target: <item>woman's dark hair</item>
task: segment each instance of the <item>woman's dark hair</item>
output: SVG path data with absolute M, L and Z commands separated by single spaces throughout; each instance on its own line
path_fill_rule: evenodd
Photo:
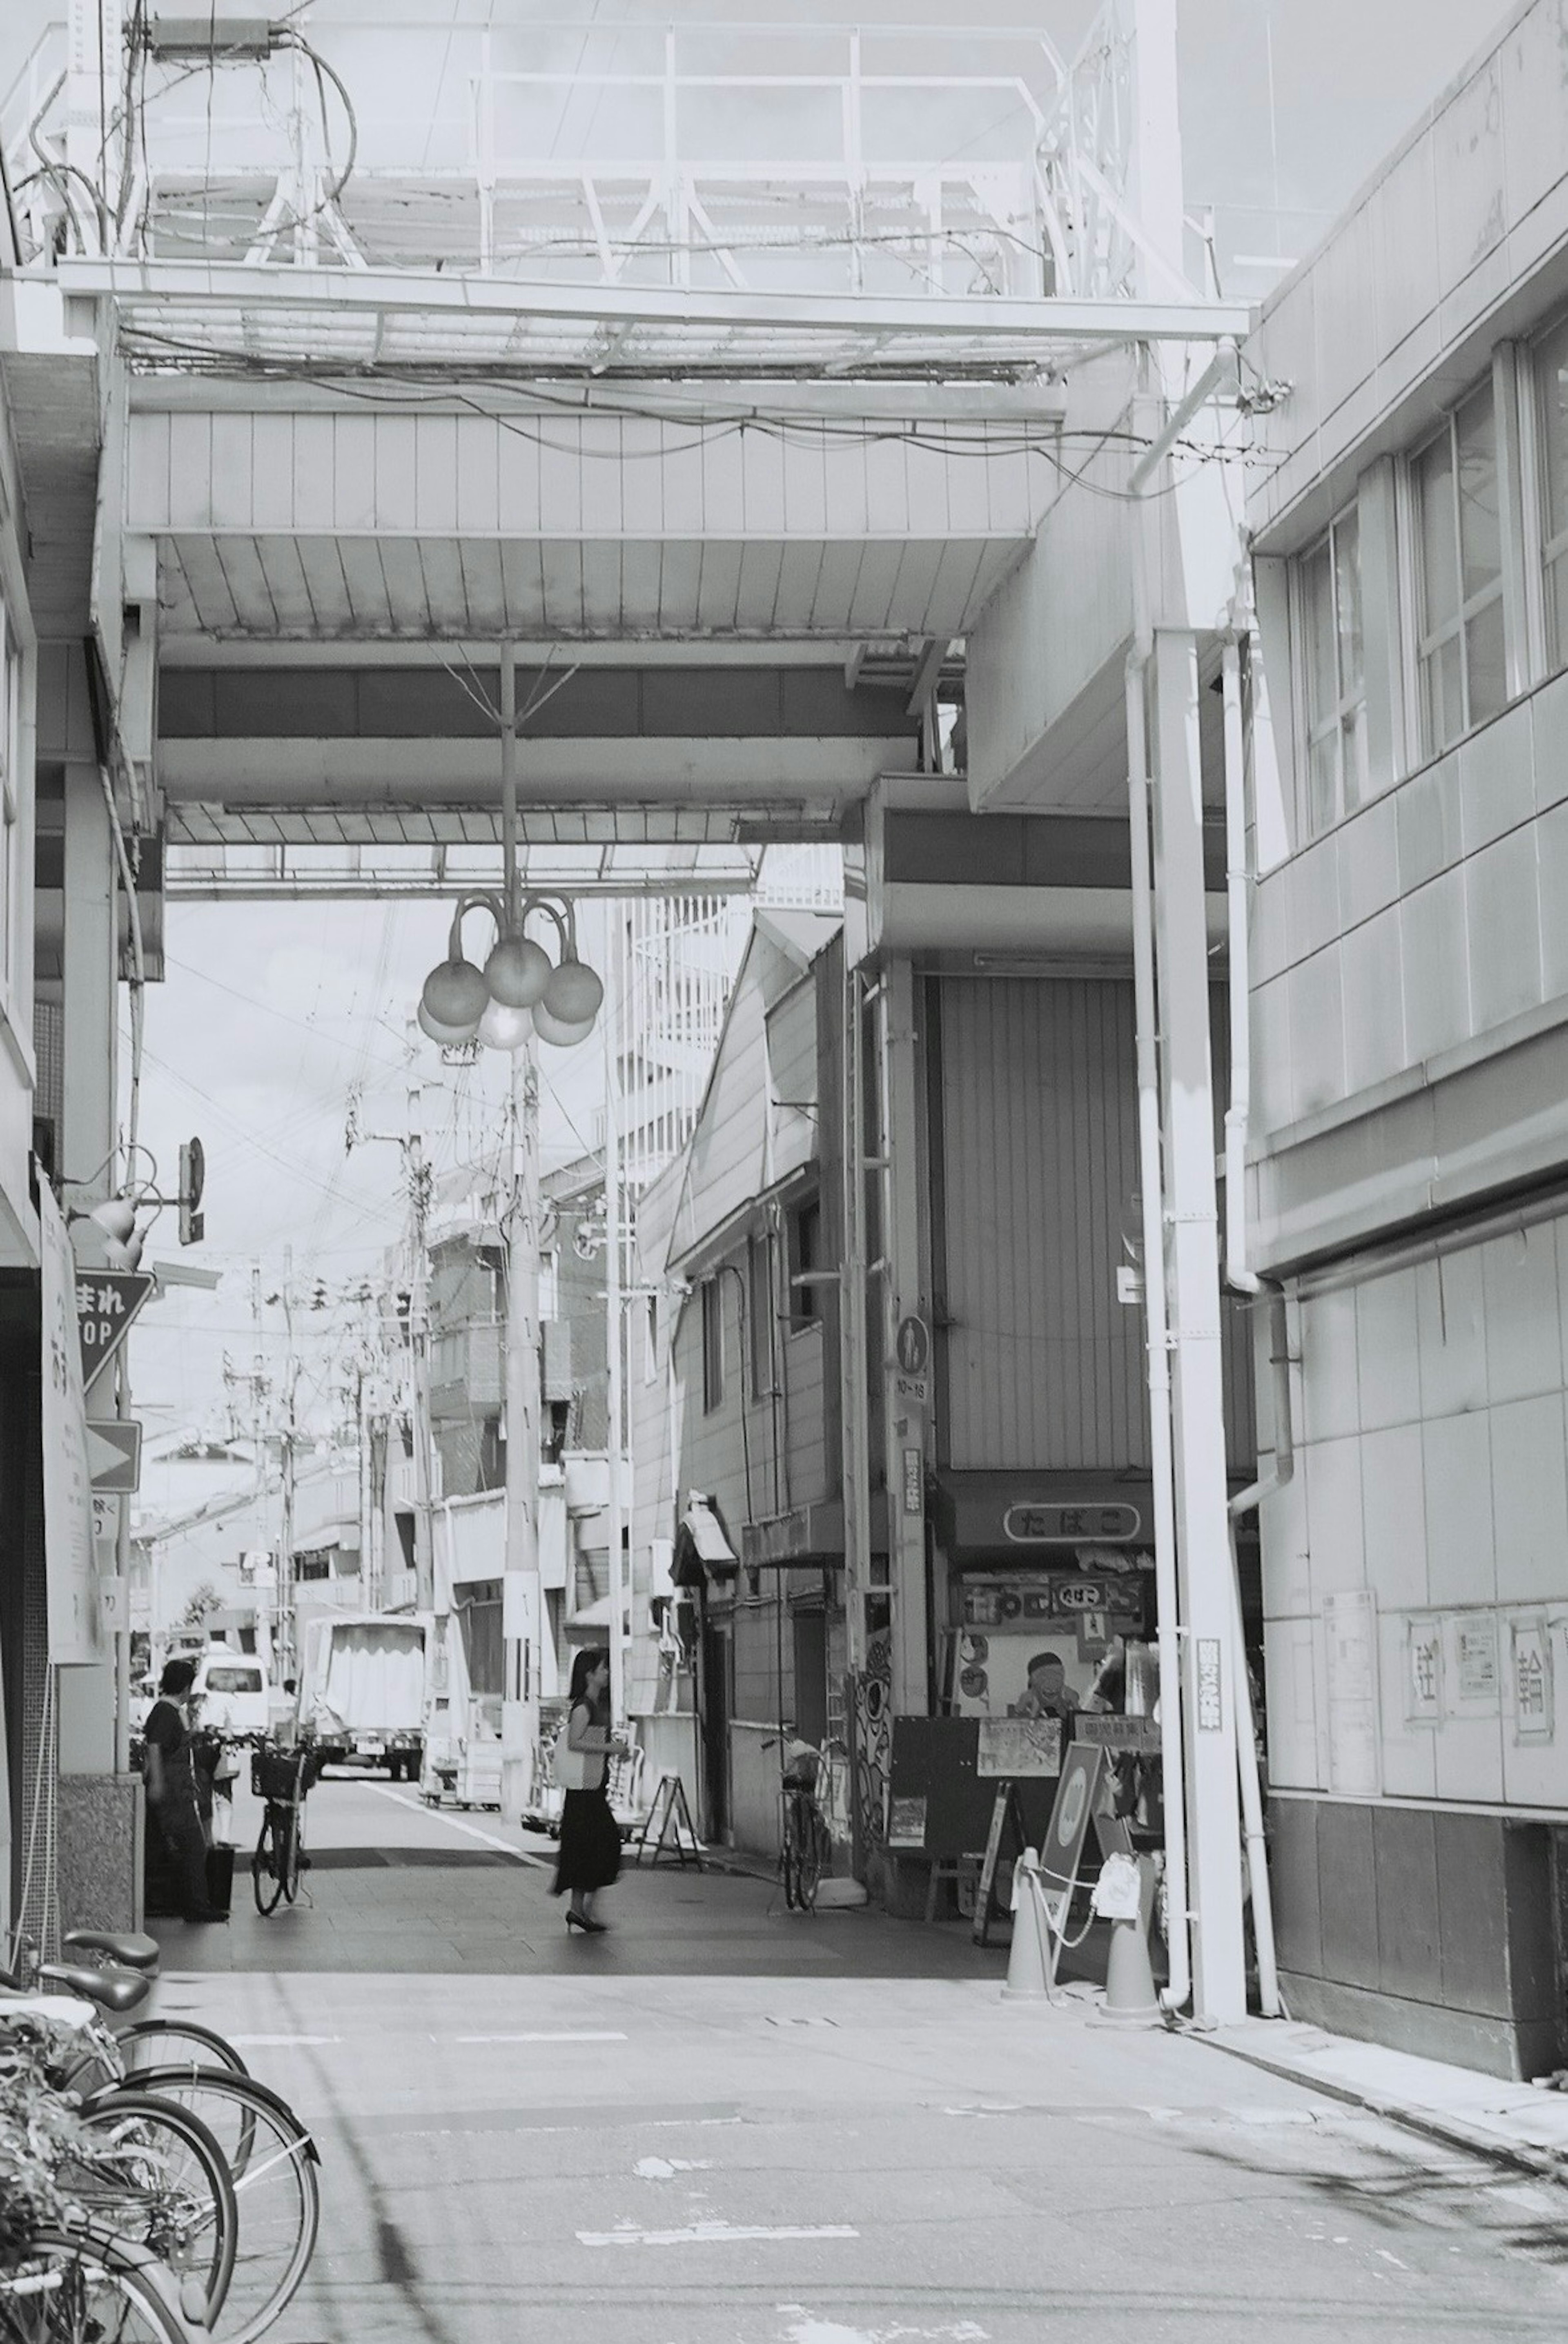
M 173 1658 L 165 1664 L 159 1682 L 160 1695 L 177 1697 L 188 1692 L 195 1680 L 196 1672 L 195 1663 L 187 1658 Z
M 588 1647 L 580 1650 L 574 1657 L 570 1683 L 570 1702 L 572 1706 L 589 1702 L 588 1681 L 597 1669 L 608 1662 L 609 1656 L 607 1649 L 600 1647 Z

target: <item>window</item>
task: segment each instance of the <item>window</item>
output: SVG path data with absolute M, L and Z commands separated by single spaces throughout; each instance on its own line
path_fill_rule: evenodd
M 701 1288 L 703 1411 L 710 1412 L 718 1408 L 723 1398 L 724 1378 L 723 1294 L 722 1278 L 716 1275 L 705 1280 Z
M 1367 743 L 1359 521 L 1353 506 L 1335 520 L 1326 537 L 1303 558 L 1298 570 L 1298 631 L 1302 671 L 1308 829 L 1312 835 L 1324 831 L 1363 800 L 1367 783 Z
M 748 1334 L 750 1389 L 754 1399 L 771 1392 L 774 1387 L 773 1348 L 775 1315 L 774 1245 L 771 1233 L 753 1237 L 748 1244 L 747 1288 Z
M 1432 755 L 1502 709 L 1506 699 L 1501 518 L 1495 416 L 1490 380 L 1470 397 L 1411 462 L 1417 573 L 1417 655 L 1423 753 Z
M 642 1380 L 646 1386 L 657 1380 L 659 1371 L 660 1307 L 658 1295 L 651 1294 L 645 1298 Z
M 815 1275 L 823 1269 L 820 1201 L 814 1198 L 802 1204 L 791 1216 L 789 1226 L 789 1256 L 791 1284 L 789 1313 L 793 1328 L 799 1329 L 815 1322 L 820 1317 L 820 1289 Z
M 21 732 L 21 659 L 4 611 L 0 609 L 0 991 L 7 995 L 17 973 L 15 966 L 16 874 L 15 852 Z
M 1543 560 L 1548 662 L 1553 670 L 1568 664 L 1568 319 L 1563 319 L 1538 346 L 1536 359 L 1537 418 L 1542 486 Z

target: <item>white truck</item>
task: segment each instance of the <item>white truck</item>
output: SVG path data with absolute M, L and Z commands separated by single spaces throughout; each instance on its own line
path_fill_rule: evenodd
M 336 1613 L 315 1617 L 306 1624 L 298 1692 L 298 1734 L 300 1743 L 314 1749 L 325 1763 L 359 1763 L 387 1768 L 392 1779 L 419 1780 L 422 1763 L 427 1665 L 432 1630 L 430 1614 Z

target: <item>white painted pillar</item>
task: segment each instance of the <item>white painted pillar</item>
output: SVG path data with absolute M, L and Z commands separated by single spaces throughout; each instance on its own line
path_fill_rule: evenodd
M 1176 1489 L 1176 1520 L 1186 1720 L 1189 1903 L 1193 1918 L 1194 2013 L 1221 2025 L 1247 2015 L 1239 1823 L 1236 1722 L 1231 1698 L 1235 1612 L 1230 1586 L 1216 1179 L 1216 1125 L 1210 1051 L 1209 945 L 1206 931 L 1197 640 L 1188 630 L 1158 630 L 1153 661 L 1155 901 L 1166 1179 L 1166 1241 Z
M 86 763 L 70 763 L 65 772 L 64 906 L 62 958 L 66 1046 L 58 1162 L 66 1180 L 84 1184 L 67 1188 L 66 1202 L 83 1210 L 113 1194 L 120 1168 L 113 1155 L 116 1135 L 116 1091 L 117 958 L 116 863 L 107 811 L 98 770 Z M 115 1771 L 115 1665 L 109 1663 L 67 1668 L 58 1672 L 59 1761 L 62 1773 L 106 1775 Z M 94 1393 L 89 1413 L 113 1413 L 112 1387 L 104 1381 Z
M 538 1539 L 539 1432 L 539 1155 L 537 1045 L 531 1040 L 513 1056 L 513 1164 L 505 1224 L 507 1294 L 505 1359 L 505 1528 L 502 1618 L 505 1679 L 502 1707 L 501 1812 L 507 1821 L 519 1822 L 533 1796 L 533 1761 L 538 1741 L 542 1603 Z
M 1183 180 L 1179 100 L 1178 0 L 1129 0 L 1135 45 L 1131 138 L 1128 178 L 1131 213 L 1146 243 L 1136 273 L 1136 290 L 1146 298 L 1168 298 L 1175 288 L 1167 271 L 1184 275 Z

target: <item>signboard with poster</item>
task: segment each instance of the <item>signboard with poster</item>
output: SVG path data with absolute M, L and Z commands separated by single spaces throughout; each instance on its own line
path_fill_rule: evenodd
M 1510 1630 L 1514 1740 L 1518 1744 L 1550 1743 L 1554 1741 L 1554 1692 L 1552 1640 L 1549 1622 L 1543 1614 L 1513 1617 Z
M 976 1772 L 982 1778 L 1007 1780 L 1055 1777 L 1061 1772 L 1062 1724 L 1056 1717 L 1030 1718 L 1011 1716 L 979 1720 Z

